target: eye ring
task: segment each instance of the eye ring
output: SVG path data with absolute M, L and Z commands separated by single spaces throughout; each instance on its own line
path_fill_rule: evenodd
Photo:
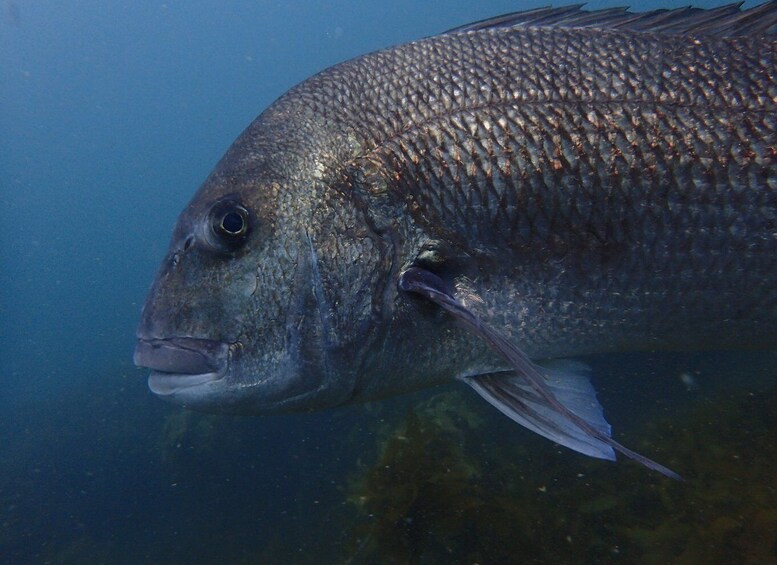
M 232 200 L 217 202 L 211 210 L 210 217 L 210 226 L 216 242 L 230 250 L 233 250 L 244 243 L 249 233 L 251 225 L 251 220 L 249 211 L 242 205 Z

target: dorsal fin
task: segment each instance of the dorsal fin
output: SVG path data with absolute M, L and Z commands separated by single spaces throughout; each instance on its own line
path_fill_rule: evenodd
M 523 27 L 552 27 L 609 29 L 679 35 L 686 34 L 716 36 L 720 37 L 777 35 L 777 0 L 771 0 L 760 5 L 742 11 L 741 2 L 710 9 L 687 7 L 672 9 L 662 9 L 645 12 L 631 12 L 626 7 L 597 10 L 583 10 L 581 5 L 574 5 L 557 8 L 548 7 L 507 14 L 472 23 L 449 30 L 445 34 L 462 33 L 489 29 Z

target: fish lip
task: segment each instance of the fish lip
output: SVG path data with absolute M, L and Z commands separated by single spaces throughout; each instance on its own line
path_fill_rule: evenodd
M 153 371 L 149 374 L 148 381 L 148 386 L 151 391 L 158 396 L 171 396 L 185 389 L 190 389 L 204 385 L 219 380 L 223 375 L 219 373 L 187 374 L 179 374 Z
M 152 370 L 148 378 L 148 385 L 151 391 L 160 396 L 170 396 L 181 390 L 204 385 L 220 379 L 225 375 L 228 364 L 229 344 L 220 341 L 187 337 L 171 337 L 163 338 L 139 339 L 134 352 L 134 363 L 138 366 L 148 368 Z

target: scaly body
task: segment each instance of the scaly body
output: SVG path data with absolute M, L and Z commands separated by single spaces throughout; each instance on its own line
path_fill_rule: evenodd
M 155 369 L 148 382 L 157 394 L 196 408 L 228 412 L 309 409 L 377 398 L 460 377 L 511 418 L 559 442 L 594 456 L 612 457 L 611 447 L 639 458 L 612 441 L 590 387 L 575 371 L 538 368 L 530 361 L 610 351 L 752 347 L 777 345 L 777 106 L 777 5 L 773 2 L 741 13 L 736 5 L 708 11 L 690 9 L 634 15 L 620 10 L 587 13 L 575 8 L 543 10 L 508 16 L 360 57 L 321 72 L 289 91 L 256 119 L 238 139 L 180 217 L 169 253 L 145 305 L 135 362 Z
M 410 245 L 395 252 L 400 262 L 411 263 L 419 239 L 440 243 L 467 265 L 462 291 L 474 290 L 482 300 L 472 306 L 501 327 L 507 327 L 533 357 L 546 358 L 599 352 L 657 348 L 686 349 L 777 346 L 777 70 L 773 42 L 764 39 L 692 37 L 597 29 L 496 29 L 429 39 L 334 67 L 298 87 L 280 105 L 297 106 L 303 100 L 360 149 L 328 171 L 328 184 L 356 198 L 377 230 L 396 230 Z

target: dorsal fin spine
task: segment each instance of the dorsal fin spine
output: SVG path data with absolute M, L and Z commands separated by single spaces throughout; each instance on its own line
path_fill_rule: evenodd
M 625 7 L 596 10 L 583 10 L 580 4 L 554 8 L 548 7 L 507 14 L 465 25 L 449 30 L 446 34 L 463 33 L 494 29 L 505 29 L 527 27 L 549 27 L 605 29 L 676 35 L 688 34 L 724 37 L 747 36 L 777 36 L 777 0 L 771 0 L 757 6 L 743 10 L 742 1 L 710 9 L 697 8 L 689 6 L 675 9 L 662 9 L 645 12 L 631 12 Z

